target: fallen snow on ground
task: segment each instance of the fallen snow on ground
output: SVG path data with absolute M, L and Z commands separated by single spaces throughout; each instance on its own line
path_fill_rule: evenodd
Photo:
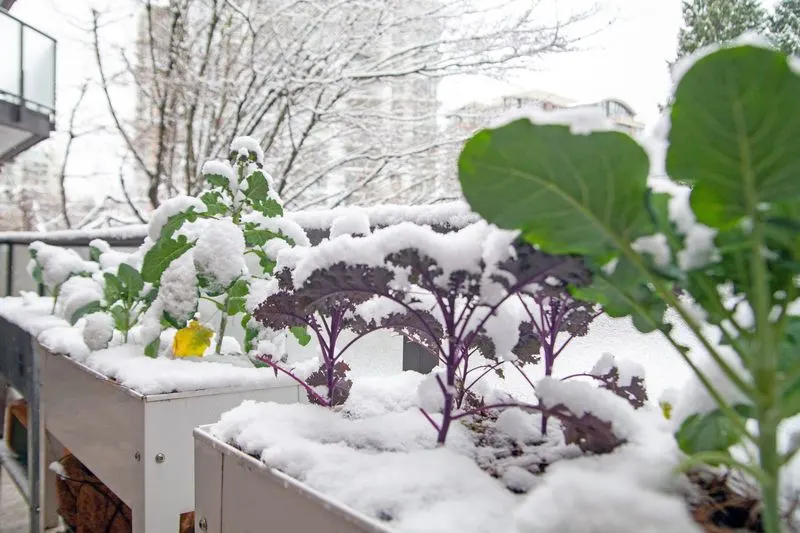
M 562 461 L 541 477 L 512 464 L 496 480 L 477 465 L 491 452 L 465 425 L 454 423 L 444 447 L 436 447 L 436 433 L 415 406 L 414 390 L 423 378 L 412 371 L 399 374 L 358 380 L 341 412 L 306 404 L 285 405 L 247 401 L 225 414 L 211 428 L 211 433 L 331 498 L 385 524 L 390 530 L 405 533 L 431 533 L 445 531 L 473 533 L 653 532 L 697 532 L 678 493 L 681 486 L 673 472 L 678 454 L 667 424 L 660 421 L 656 413 L 647 409 L 635 411 L 624 401 L 599 388 L 590 391 L 611 398 L 605 408 L 618 410 L 617 419 L 626 419 L 631 442 L 608 455 Z M 491 425 L 495 432 L 507 432 L 507 437 L 521 441 L 540 438 L 538 416 L 512 408 Z M 571 382 L 562 393 L 577 402 L 586 385 Z M 568 448 L 553 424 L 552 449 Z M 532 490 L 526 495 L 515 495 L 505 485 Z M 632 516 L 636 521 L 626 521 L 619 516 Z M 634 505 L 631 515 L 622 507 Z

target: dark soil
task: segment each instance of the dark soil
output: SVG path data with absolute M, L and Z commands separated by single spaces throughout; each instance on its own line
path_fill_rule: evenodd
M 708 533 L 731 533 L 735 532 L 760 533 L 764 531 L 761 519 L 760 501 L 755 490 L 735 486 L 728 474 L 716 474 L 706 471 L 699 472 L 695 471 L 687 474 L 690 481 L 697 490 L 699 497 L 696 501 L 690 503 L 692 514 L 697 523 Z

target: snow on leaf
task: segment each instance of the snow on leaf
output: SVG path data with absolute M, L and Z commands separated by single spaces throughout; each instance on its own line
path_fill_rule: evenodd
M 171 218 L 181 213 L 189 212 L 193 210 L 196 213 L 202 213 L 206 211 L 206 205 L 199 199 L 193 197 L 181 195 L 165 200 L 152 214 L 149 226 L 148 233 L 151 240 L 157 241 L 162 234 L 164 227 L 167 225 Z M 178 217 L 175 222 L 176 226 L 171 225 L 167 232 L 173 231 L 184 222 Z M 180 219 L 180 224 L 176 223 Z
M 225 289 L 246 271 L 244 255 L 245 251 L 245 238 L 240 228 L 228 219 L 210 220 L 196 242 L 193 257 L 198 274 L 209 280 L 210 288 L 215 291 Z
M 617 362 L 612 354 L 604 354 L 595 365 L 590 374 L 603 384 L 600 386 L 625 399 L 635 408 L 643 407 L 648 399 L 641 365 L 629 361 Z
M 144 281 L 151 283 L 158 283 L 162 275 L 172 262 L 194 246 L 195 242 L 189 242 L 184 235 L 179 235 L 176 240 L 170 238 L 166 239 L 159 239 L 145 255 L 141 274 Z
M 114 332 L 114 320 L 108 313 L 96 311 L 88 313 L 85 318 L 86 322 L 83 331 L 83 339 L 89 349 L 94 351 L 106 348 L 111 340 Z

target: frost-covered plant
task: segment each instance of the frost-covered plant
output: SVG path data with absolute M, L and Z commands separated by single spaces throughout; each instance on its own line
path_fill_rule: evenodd
M 342 405 L 348 397 L 353 382 L 346 376 L 350 368 L 343 358 L 345 351 L 359 339 L 374 330 L 356 313 L 359 304 L 370 298 L 369 294 L 347 294 L 321 299 L 317 297 L 319 289 L 312 280 L 299 289 L 293 290 L 290 268 L 282 268 L 276 275 L 276 290 L 257 307 L 253 315 L 256 320 L 269 327 L 308 329 L 312 332 L 319 345 L 321 363 L 319 368 L 304 379 L 299 377 L 292 368 L 281 361 L 278 354 L 262 353 L 255 356 L 255 360 L 274 369 L 276 375 L 280 372 L 286 374 L 303 386 L 311 403 L 329 407 Z M 343 343 L 340 336 L 347 330 L 358 331 L 355 338 Z
M 38 240 L 29 245 L 29 252 L 31 259 L 28 265 L 28 272 L 36 282 L 43 286 L 53 296 L 53 313 L 55 313 L 61 289 L 65 282 L 74 276 L 91 277 L 98 269 L 98 265 L 91 261 L 84 260 L 75 250 L 49 245 Z
M 88 315 L 99 313 L 108 313 L 112 319 L 113 329 L 121 332 L 123 342 L 128 342 L 128 333 L 147 309 L 155 295 L 155 291 L 151 290 L 147 294 L 143 294 L 145 288 L 143 279 L 138 271 L 127 263 L 119 263 L 115 274 L 103 271 L 102 278 L 103 299 L 99 300 L 93 300 L 78 308 L 69 318 L 70 323 L 74 324 L 81 318 Z M 96 316 L 94 321 L 100 321 Z
M 544 254 L 529 247 L 513 261 L 505 261 L 515 255 L 514 234 L 497 230 L 481 222 L 454 233 L 440 234 L 427 227 L 404 223 L 361 237 L 342 236 L 308 250 L 293 264 L 292 279 L 295 291 L 303 296 L 302 305 L 307 315 L 346 297 L 352 306 L 358 304 L 365 322 L 354 328 L 357 333 L 380 328 L 393 328 L 420 344 L 437 357 L 443 368 L 422 391 L 423 414 L 437 430 L 439 443 L 444 443 L 455 412 L 461 408 L 470 389 L 477 380 L 470 380 L 472 358 L 477 352 L 499 364 L 504 360 L 533 359 L 532 354 L 537 349 L 523 323 L 525 318 L 504 303 L 525 288 L 549 278 L 580 285 L 588 281 L 585 270 L 576 258 Z M 434 410 L 442 412 L 442 422 L 436 422 L 430 414 Z M 370 312 L 362 308 L 372 301 L 381 302 Z
M 566 286 L 552 282 L 520 294 L 518 298 L 536 340 L 540 348 L 539 352 L 544 362 L 544 373 L 546 377 L 552 377 L 556 361 L 575 338 L 585 336 L 591 324 L 602 312 L 597 305 L 577 299 L 570 294 Z M 586 377 L 594 379 L 600 387 L 611 391 L 629 401 L 634 408 L 642 407 L 647 400 L 647 395 L 641 366 L 631 361 L 617 361 L 612 354 L 604 354 L 590 371 L 566 376 L 562 380 L 580 377 Z M 548 415 L 542 415 L 541 430 L 542 434 L 547 434 Z M 515 366 L 523 375 L 528 382 L 533 385 L 519 366 Z
M 202 168 L 206 186 L 199 198 L 177 197 L 164 202 L 154 215 L 150 225 L 150 239 L 154 242 L 143 258 L 142 278 L 158 288 L 157 308 L 163 325 L 181 329 L 194 317 L 200 300 L 211 302 L 220 313 L 215 352 L 220 354 L 229 318 L 241 314 L 244 327 L 254 327 L 245 304 L 253 278 L 269 278 L 277 252 L 288 245 L 309 245 L 304 231 L 296 224 L 284 218 L 281 200 L 270 183 L 272 179 L 263 171 L 263 153 L 257 142 L 247 137 L 239 137 L 232 142 L 229 161 L 208 161 Z M 250 253 L 258 258 L 260 272 L 250 273 L 244 258 Z M 152 335 L 146 352 L 152 355 L 158 352 L 159 335 Z M 253 340 L 252 330 L 247 340 Z
M 605 131 L 576 136 L 564 125 L 537 125 L 522 119 L 497 129 L 481 131 L 467 143 L 459 161 L 460 181 L 472 209 L 500 227 L 521 230 L 525 238 L 546 252 L 582 254 L 593 271 L 593 284 L 573 291 L 579 298 L 601 303 L 609 316 L 629 316 L 642 332 L 658 331 L 678 350 L 708 395 L 695 402 L 700 411 L 683 420 L 676 435 L 680 447 L 696 461 L 727 465 L 746 471 L 761 485 L 763 500 L 762 520 L 767 533 L 781 532 L 779 481 L 781 468 L 794 458 L 798 447 L 780 452 L 777 437 L 780 422 L 800 412 L 800 320 L 790 309 L 797 300 L 800 246 L 800 76 L 790 58 L 773 51 L 750 46 L 732 46 L 702 57 L 684 74 L 675 91 L 666 154 L 666 174 L 691 186 L 690 191 L 663 177 L 648 184 L 649 164 L 660 169 L 664 152 L 654 149 L 652 159 L 629 135 Z M 663 318 L 666 307 L 673 308 L 713 361 L 713 373 L 698 366 Z M 758 454 L 749 461 L 734 457 L 728 449 L 739 442 Z M 675 293 L 677 284 L 695 301 L 688 303 Z

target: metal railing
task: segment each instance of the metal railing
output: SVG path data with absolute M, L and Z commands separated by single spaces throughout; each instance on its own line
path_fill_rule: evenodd
M 0 48 L 3 52 L 0 62 L 0 99 L 20 106 L 20 111 L 24 108 L 50 116 L 51 123 L 55 118 L 56 40 L 45 33 L 25 23 L 4 10 L 0 9 Z

